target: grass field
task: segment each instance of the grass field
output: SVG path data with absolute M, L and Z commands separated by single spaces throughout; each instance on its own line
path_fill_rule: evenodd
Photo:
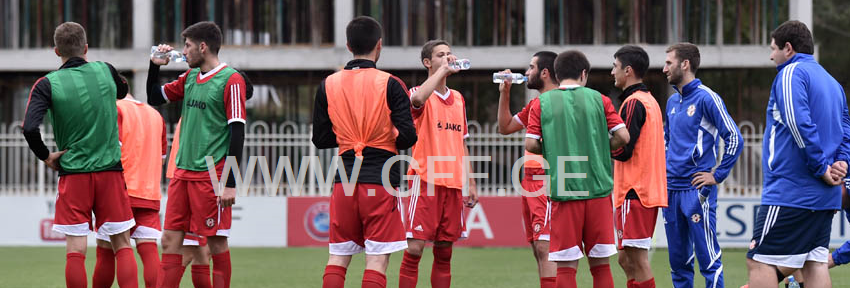
M 321 287 L 321 279 L 327 256 L 327 248 L 233 248 L 232 253 L 233 267 L 232 286 L 236 288 L 251 287 Z M 454 287 L 539 287 L 536 268 L 530 249 L 520 248 L 457 248 L 453 253 L 452 270 Z M 47 248 L 39 247 L 0 247 L 0 287 L 64 287 L 64 248 L 58 247 Z M 736 288 L 746 283 L 745 250 L 725 249 L 723 253 L 724 272 L 727 287 Z M 657 287 L 671 287 L 667 251 L 659 249 L 652 254 L 651 262 L 656 279 Z M 362 276 L 363 254 L 355 256 L 347 276 L 346 287 L 359 287 Z M 430 287 L 431 250 L 427 249 L 420 266 L 419 287 Z M 839 267 L 831 271 L 834 287 L 850 287 L 850 268 Z M 388 287 L 397 287 L 398 273 L 402 253 L 392 255 L 388 275 Z M 579 268 L 578 287 L 592 287 L 592 281 L 586 262 L 582 262 Z M 616 287 L 625 287 L 625 276 L 617 264 L 615 256 L 610 259 Z M 94 250 L 91 246 L 86 257 L 87 272 L 90 280 L 95 261 Z M 192 287 L 189 271 L 183 278 L 182 287 Z M 703 287 L 701 277 L 697 276 L 697 287 Z

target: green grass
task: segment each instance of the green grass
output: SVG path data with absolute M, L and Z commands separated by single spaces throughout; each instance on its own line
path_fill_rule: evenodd
M 327 248 L 234 248 L 231 252 L 233 264 L 232 287 L 320 287 L 322 274 L 327 258 Z M 457 248 L 453 254 L 452 269 L 454 287 L 539 287 L 536 268 L 530 248 Z M 0 247 L 0 287 L 64 287 L 64 247 Z M 736 288 L 746 283 L 745 250 L 724 249 L 723 253 L 724 271 L 727 287 Z M 667 250 L 659 249 L 652 254 L 651 262 L 658 287 L 671 287 Z M 359 287 L 363 268 L 363 255 L 357 255 L 354 259 L 348 273 L 346 287 Z M 420 287 L 429 287 L 430 271 L 432 259 L 429 247 L 420 263 Z M 830 271 L 834 287 L 850 287 L 850 274 L 843 266 Z M 388 273 L 388 287 L 397 287 L 398 273 L 402 253 L 392 255 Z M 592 281 L 586 262 L 582 261 L 579 268 L 578 287 L 592 287 Z M 625 287 L 625 276 L 617 264 L 615 256 L 610 259 L 616 287 Z M 90 279 L 95 260 L 94 250 L 91 246 L 85 260 Z M 184 276 L 181 287 L 192 287 L 189 271 Z M 702 287 L 702 278 L 697 276 L 696 287 Z

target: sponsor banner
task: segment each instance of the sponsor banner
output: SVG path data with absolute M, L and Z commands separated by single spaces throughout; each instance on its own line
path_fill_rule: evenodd
M 464 215 L 469 238 L 455 244 L 459 246 L 527 246 L 524 231 L 519 197 L 482 197 L 478 206 L 473 209 L 465 209 Z M 326 246 L 329 226 L 329 197 L 289 197 L 288 218 L 288 237 L 290 246 Z M 751 239 L 756 212 L 760 202 L 760 198 L 723 198 L 718 200 L 717 215 L 717 229 L 718 241 L 722 247 L 734 247 L 747 248 Z M 850 239 L 850 226 L 846 220 L 842 210 L 834 217 L 830 247 L 835 248 Z M 659 213 L 652 247 L 667 247 L 667 242 L 661 213 Z M 689 218 L 705 221 L 701 216 Z M 612 222 L 612 234 L 614 230 Z
M 0 224 L 0 229 L 5 232 L 0 235 L 0 246 L 60 246 L 65 245 L 65 236 L 52 230 L 53 221 L 55 210 L 55 197 L 0 197 L 0 219 L 4 219 Z M 231 236 L 228 241 L 231 246 L 274 246 L 281 247 L 286 246 L 286 238 L 287 226 L 286 217 L 287 197 L 237 197 L 237 203 L 233 208 L 233 218 Z M 167 200 L 162 198 L 160 217 L 164 219 L 164 213 Z M 90 246 L 95 245 L 95 238 L 93 233 L 88 236 L 88 242 Z

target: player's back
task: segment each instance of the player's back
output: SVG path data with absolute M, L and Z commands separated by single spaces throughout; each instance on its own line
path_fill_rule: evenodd
M 95 172 L 114 166 L 120 159 L 120 153 L 117 124 L 115 120 L 117 116 L 117 110 L 115 102 L 117 89 L 108 66 L 102 62 L 90 62 L 79 66 L 61 69 L 50 73 L 45 77 L 51 82 L 52 103 L 49 113 L 54 130 L 55 139 L 59 150 L 69 150 L 60 160 L 62 169 L 69 172 Z
M 392 123 L 390 116 L 390 110 L 387 104 L 387 84 L 392 74 L 373 68 L 344 69 L 327 77 L 325 85 L 328 107 L 328 114 L 333 124 L 333 130 L 336 134 L 340 154 L 353 149 L 356 155 L 361 155 L 365 147 L 377 148 L 397 154 L 395 142 L 398 132 Z
M 830 164 L 837 158 L 840 146 L 844 140 L 844 128 L 841 120 L 847 118 L 847 106 L 843 88 L 811 55 L 797 54 L 786 65 L 781 66 L 773 85 L 767 111 L 767 125 L 765 132 L 763 166 L 765 182 L 763 204 L 786 206 L 818 210 L 827 208 L 840 209 L 840 187 L 826 185 L 819 177 L 815 177 L 808 159 L 822 157 Z M 807 104 L 809 123 L 817 129 L 817 143 L 806 143 L 812 139 L 806 136 L 812 128 L 802 123 L 806 114 L 799 110 L 803 107 L 803 101 Z
M 164 121 L 158 112 L 151 107 L 136 100 L 125 99 L 117 101 L 119 112 L 121 148 L 122 155 L 121 159 L 124 170 L 124 174 L 129 196 L 153 200 L 161 199 L 160 180 L 162 169 L 162 158 L 164 154 Z

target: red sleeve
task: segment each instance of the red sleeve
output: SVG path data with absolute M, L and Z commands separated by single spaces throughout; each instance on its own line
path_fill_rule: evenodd
M 161 132 L 162 136 L 162 140 L 161 138 L 162 144 L 162 154 L 164 160 L 165 156 L 166 158 L 168 145 L 167 142 L 167 138 L 166 125 L 164 119 L 163 119 L 162 123 L 163 123 Z
M 119 142 L 123 142 L 123 139 L 120 138 L 123 136 L 122 129 L 122 124 L 123 120 L 121 106 L 119 105 L 117 105 L 117 120 L 118 130 Z
M 246 123 L 246 110 L 245 106 L 246 96 L 246 89 L 245 82 L 240 73 L 233 73 L 226 84 L 224 92 L 224 98 L 225 112 L 228 120 L 227 123 L 238 122 Z
M 622 119 L 614 107 L 610 98 L 604 95 L 601 95 L 603 102 L 607 123 L 607 127 L 610 133 L 620 129 L 626 127 Z
M 162 86 L 162 92 L 168 102 L 179 101 L 183 99 L 184 95 L 184 89 L 186 78 L 190 70 L 181 74 L 178 79 L 168 83 Z
M 521 111 L 514 115 L 513 120 L 517 121 L 520 124 L 525 128 L 528 124 L 529 113 L 529 109 L 532 104 L 534 100 L 530 101 L 525 107 L 523 107 Z
M 411 113 L 413 118 L 415 119 L 422 115 L 424 111 L 424 105 L 421 107 L 417 108 L 413 106 L 413 105 L 411 100 Z M 409 89 L 409 97 L 412 97 L 414 94 L 419 88 L 419 86 L 416 86 Z
M 540 106 L 540 101 L 531 101 L 528 106 L 529 107 L 527 128 L 526 137 L 534 139 L 540 139 L 542 138 Z

